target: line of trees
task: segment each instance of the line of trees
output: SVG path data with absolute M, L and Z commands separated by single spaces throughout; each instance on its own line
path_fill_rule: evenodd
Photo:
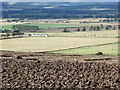
M 89 31 L 94 31 L 107 30 L 114 30 L 118 29 L 118 27 L 110 25 L 103 26 L 105 25 L 101 24 L 100 26 L 90 26 Z
M 100 26 L 94 26 L 86 27 L 82 27 L 82 29 L 78 28 L 77 30 L 78 32 L 81 31 L 87 31 L 85 30 L 90 31 L 94 31 L 107 30 L 117 30 L 119 28 L 116 26 L 108 25 L 104 26 L 102 23 Z
M 116 30 L 120 29 L 120 26 L 116 26 L 108 25 L 105 26 L 102 24 L 98 26 L 90 26 L 84 27 L 86 26 L 82 27 L 78 27 L 77 30 L 74 30 L 78 32 L 83 31 L 95 31 L 108 30 Z M 66 28 L 62 31 L 65 32 L 72 32 Z
M 25 25 L 13 25 L 12 29 L 15 30 L 23 31 L 24 30 L 29 30 L 27 31 L 34 30 L 39 30 L 39 27 L 37 26 Z
M 2 32 L 1 37 L 4 38 L 9 38 L 11 35 L 12 37 L 24 35 L 24 33 L 18 30 L 15 30 L 13 31 L 5 29 L 6 30 L 2 30 Z

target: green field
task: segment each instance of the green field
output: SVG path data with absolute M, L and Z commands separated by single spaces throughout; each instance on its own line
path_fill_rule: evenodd
M 25 24 L 24 22 L 24 25 L 39 26 L 40 29 L 45 29 L 52 28 L 50 29 L 55 28 L 72 28 L 86 26 L 97 25 L 101 25 L 98 23 L 99 24 L 87 23 L 82 24 L 84 23 L 76 24 L 72 24 L 68 23 L 62 24 L 57 23 L 59 24 L 55 23 L 57 24 L 51 23 L 27 23 Z M 12 30 L 12 26 L 18 24 L 16 25 L 20 25 L 17 23 L 15 24 L 10 24 L 6 25 L 4 24 L 0 26 L 0 29 L 7 29 Z M 109 23 L 108 22 L 108 24 L 109 24 Z
M 0 25 L 0 29 L 7 29 L 12 30 L 12 28 L 13 24 L 9 25 Z
M 96 54 L 97 52 L 101 52 L 106 55 L 118 55 L 118 43 L 111 43 L 104 45 L 105 44 L 97 45 L 93 46 L 95 45 L 92 46 L 88 46 L 77 48 L 65 50 L 61 50 L 50 52 L 51 53 L 55 53 L 68 54 L 82 54 L 80 55 L 89 54 Z
M 40 29 L 44 29 L 53 28 L 62 28 L 75 27 L 81 27 L 83 25 L 79 24 L 51 24 L 47 23 L 49 24 L 45 23 L 35 23 L 31 24 L 25 24 L 23 25 L 28 25 L 35 26 L 33 25 L 38 26 L 39 26 Z M 4 29 L 8 29 L 12 30 L 12 26 L 15 24 L 10 24 L 12 25 L 2 25 L 2 27 L 0 27 L 0 28 Z

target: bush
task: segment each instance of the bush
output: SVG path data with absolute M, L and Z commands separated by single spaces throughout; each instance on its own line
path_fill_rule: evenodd
M 71 31 L 66 29 L 66 28 L 62 31 L 65 32 L 69 32 Z
M 103 55 L 103 53 L 101 52 L 97 52 L 96 55 Z
M 120 53 L 116 54 L 119 56 L 120 56 Z

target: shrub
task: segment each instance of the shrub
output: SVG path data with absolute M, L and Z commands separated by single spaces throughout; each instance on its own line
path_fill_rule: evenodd
M 101 52 L 97 52 L 96 55 L 103 55 L 103 53 Z
M 120 56 L 120 53 L 116 54 L 119 56 Z
M 66 28 L 62 31 L 65 32 L 69 32 L 71 31 L 66 29 Z

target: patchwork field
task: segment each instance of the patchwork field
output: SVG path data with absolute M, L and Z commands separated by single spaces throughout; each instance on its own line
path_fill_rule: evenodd
M 2 42 L 2 45 L 1 50 L 6 50 L 19 51 L 23 51 L 28 52 L 26 51 L 36 52 L 40 52 L 51 51 L 65 49 L 74 48 L 86 46 L 98 45 L 110 43 L 114 43 L 118 42 L 118 39 L 116 38 L 88 38 L 72 37 L 30 37 L 28 38 L 11 39 L 8 39 L 0 41 Z M 110 48 L 107 48 L 111 50 L 111 46 Z M 93 50 L 95 50 L 94 48 Z M 114 47 L 113 48 L 114 50 Z
M 79 23 L 77 23 L 81 20 L 68 20 L 71 22 L 67 23 L 53 23 L 53 21 L 47 22 L 48 23 L 39 22 L 33 21 L 35 22 L 28 22 L 22 24 L 26 25 L 34 25 L 39 26 L 39 28 L 43 30 L 43 29 L 46 30 L 46 35 L 47 33 L 49 37 L 33 37 L 23 38 L 9 39 L 1 40 L 2 46 L 0 49 L 3 50 L 21 51 L 28 52 L 26 51 L 35 52 L 44 52 L 49 51 L 53 53 L 71 54 L 94 54 L 97 52 L 103 52 L 104 54 L 117 55 L 118 53 L 118 43 L 117 45 L 118 39 L 118 32 L 117 30 L 113 30 L 97 31 L 76 32 L 61 33 L 61 29 L 59 30 L 59 28 L 68 28 L 68 29 L 72 28 L 71 29 L 84 26 L 88 27 L 92 25 L 99 25 L 104 23 Z M 12 29 L 12 26 L 16 24 L 21 24 L 23 23 L 4 23 L 6 22 L 0 24 L 1 25 L 3 25 L 0 28 L 13 30 Z M 106 25 L 116 25 L 116 23 L 105 23 L 103 24 Z M 58 30 L 59 32 L 55 32 Z M 52 30 L 51 32 L 49 31 Z M 107 47 L 109 48 L 106 48 Z
M 28 24 L 23 24 L 26 25 L 34 25 L 32 26 L 36 25 L 34 26 L 39 26 L 40 29 L 44 29 L 53 28 L 67 28 L 78 27 L 90 25 L 92 24 L 56 24 L 52 23 L 54 24 L 46 23 L 30 23 Z M 1 25 L 3 26 L 1 27 L 0 28 L 4 29 L 8 29 L 12 30 L 12 26 L 16 24 L 11 24 L 7 25 L 3 24 L 5 25 Z
M 119 59 L 120 57 L 119 48 L 120 43 L 119 38 L 120 40 L 118 20 L 119 22 L 118 13 L 118 2 L 101 2 L 103 3 L 95 2 L 63 2 L 65 0 L 61 0 L 62 2 L 2 2 L 3 10 L 1 9 L 3 13 L 2 17 L 0 20 L 0 60 L 1 58 L 0 65 L 0 75 L 1 81 L 0 85 L 3 89 L 15 88 L 19 88 L 23 89 L 28 88 L 38 90 L 36 89 L 45 90 L 70 90 L 75 90 L 88 88 L 95 89 L 100 89 L 105 88 L 112 89 L 116 90 L 120 88 L 120 77 L 119 79 L 120 68 Z
M 29 25 L 34 25 L 32 26 L 36 25 L 34 26 L 39 26 L 40 29 L 46 29 L 51 28 L 49 29 L 56 28 L 72 28 L 86 26 L 90 26 L 95 25 L 93 26 L 98 25 L 102 25 L 100 24 L 109 25 L 119 25 L 116 23 L 78 23 L 78 20 L 72 20 L 74 21 L 70 21 L 70 23 L 58 23 L 54 22 L 56 23 L 50 22 L 47 23 L 43 22 L 44 23 L 39 22 L 35 21 L 37 22 L 31 22 L 17 23 L 10 23 L 4 22 L 0 23 L 0 29 L 7 29 L 12 30 L 12 26 L 18 24 L 16 25 L 20 24 Z

